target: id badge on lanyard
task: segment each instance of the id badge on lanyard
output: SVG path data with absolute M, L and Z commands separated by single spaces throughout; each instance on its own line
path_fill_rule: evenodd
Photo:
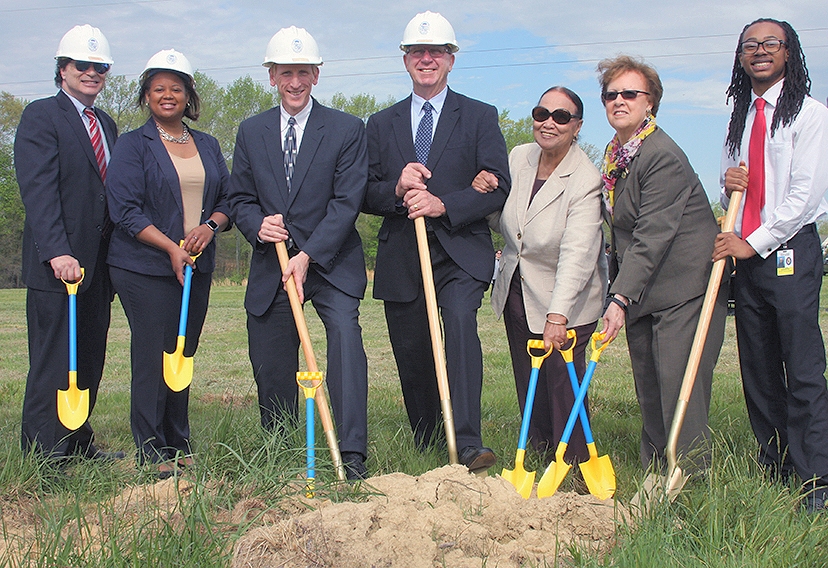
M 786 243 L 783 247 L 777 250 L 776 254 L 777 276 L 789 276 L 794 274 L 794 249 L 788 249 Z

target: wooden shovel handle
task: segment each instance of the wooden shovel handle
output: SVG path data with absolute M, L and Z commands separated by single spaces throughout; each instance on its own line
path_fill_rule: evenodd
M 295 323 L 309 372 L 319 372 L 312 346 L 306 321 L 293 276 L 285 283 Z M 338 442 L 325 391 L 324 388 L 317 388 L 314 396 L 333 463 L 336 470 L 338 479 L 342 481 L 346 479 Z M 289 260 L 286 244 L 282 241 L 274 244 L 282 271 L 286 270 Z
M 436 295 L 425 223 L 424 217 L 416 217 L 414 221 L 424 289 L 434 362 L 443 417 L 445 433 L 450 464 L 459 464 L 456 442 L 456 438 L 450 394 L 445 355 L 442 339 Z
M 727 259 L 723 258 L 713 264 L 700 315 L 682 382 L 681 388 L 668 438 L 668 444 L 666 450 L 668 461 L 668 471 L 672 471 L 675 467 L 677 462 L 677 443 L 696 378 L 717 299 Z M 743 195 L 743 191 L 733 191 L 722 229 L 722 232 L 732 232 L 734 228 Z

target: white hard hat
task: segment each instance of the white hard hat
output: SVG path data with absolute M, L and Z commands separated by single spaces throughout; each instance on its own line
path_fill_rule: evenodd
M 86 61 L 97 63 L 113 64 L 108 40 L 98 28 L 86 24 L 73 27 L 63 36 L 58 47 L 55 58 L 69 58 L 76 61 Z
M 173 49 L 159 51 L 148 60 L 143 72 L 145 74 L 150 70 L 171 70 L 188 76 L 194 79 L 194 74 L 192 66 L 186 57 L 181 53 Z
M 447 45 L 452 53 L 459 51 L 456 39 L 454 29 L 445 17 L 438 13 L 427 11 L 423 13 L 418 13 L 406 26 L 400 46 L 401 50 L 406 51 L 411 45 Z
M 262 65 L 269 68 L 274 64 L 301 64 L 322 65 L 323 63 L 316 41 L 305 29 L 292 26 L 280 30 L 270 39 L 266 50 L 265 59 Z

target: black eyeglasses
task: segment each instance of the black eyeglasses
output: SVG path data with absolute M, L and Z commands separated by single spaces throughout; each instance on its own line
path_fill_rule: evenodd
M 532 109 L 531 115 L 536 122 L 546 122 L 551 115 L 554 122 L 560 125 L 566 125 L 573 119 L 579 119 L 582 117 L 571 114 L 568 110 L 561 108 L 550 111 L 544 107 L 538 106 Z
M 420 59 L 425 56 L 425 53 L 428 52 L 432 59 L 437 59 L 441 58 L 449 53 L 449 49 L 444 46 L 435 46 L 433 47 L 416 47 L 408 49 L 407 53 L 416 59 Z
M 87 61 L 74 61 L 75 68 L 80 72 L 84 72 L 88 70 L 90 66 L 94 68 L 95 72 L 102 75 L 106 74 L 109 70 L 111 66 L 110 64 L 102 63 L 95 63 Z
M 755 54 L 761 45 L 763 47 L 765 52 L 769 54 L 777 53 L 786 42 L 775 38 L 771 38 L 761 42 L 753 41 L 746 41 L 741 43 L 740 48 L 742 53 L 749 55 Z
M 625 100 L 634 100 L 640 94 L 649 95 L 650 93 L 645 91 L 630 89 L 626 89 L 621 91 L 607 91 L 602 93 L 601 98 L 604 103 L 609 102 L 615 101 L 619 95 Z

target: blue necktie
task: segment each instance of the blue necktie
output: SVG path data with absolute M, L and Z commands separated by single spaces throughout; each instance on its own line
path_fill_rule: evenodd
M 424 114 L 418 126 L 415 141 L 415 149 L 418 162 L 422 164 L 426 164 L 428 159 L 432 138 L 433 120 L 432 111 L 433 107 L 427 100 L 422 107 Z
M 292 178 L 294 171 L 297 150 L 296 145 L 296 134 L 295 129 L 296 121 L 294 117 L 290 117 L 288 122 L 289 126 L 288 132 L 286 134 L 284 146 L 284 165 L 288 191 L 290 192 L 292 188 Z

